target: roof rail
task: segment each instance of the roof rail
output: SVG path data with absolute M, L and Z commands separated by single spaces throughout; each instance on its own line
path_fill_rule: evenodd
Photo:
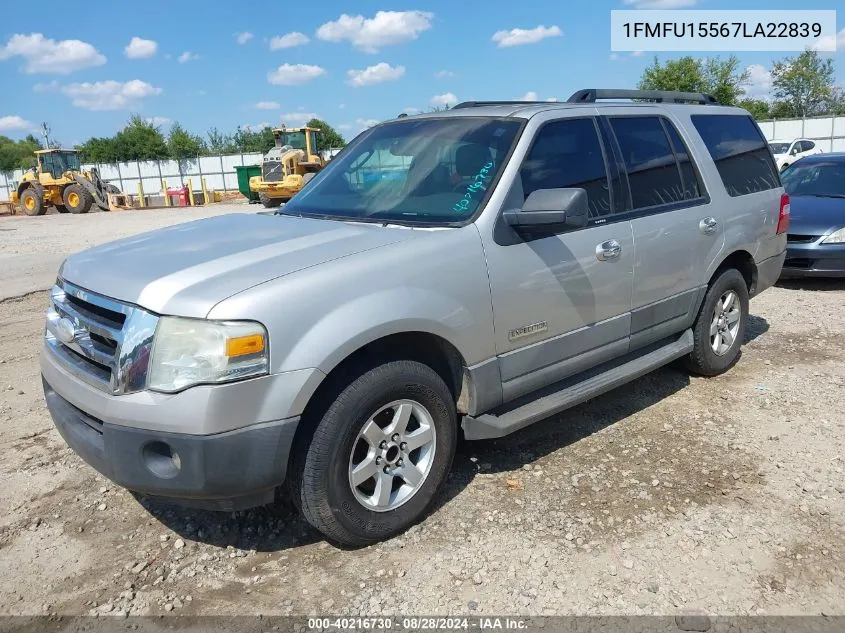
M 572 94 L 566 102 L 571 103 L 591 103 L 601 99 L 638 99 L 655 101 L 659 103 L 692 103 L 706 105 L 718 105 L 718 101 L 711 95 L 704 93 L 652 90 L 616 89 L 583 89 Z
M 546 102 L 538 101 L 467 101 L 459 103 L 452 107 L 452 109 L 461 109 L 475 107 L 506 105 L 512 105 L 516 106 L 521 105 L 534 105 Z

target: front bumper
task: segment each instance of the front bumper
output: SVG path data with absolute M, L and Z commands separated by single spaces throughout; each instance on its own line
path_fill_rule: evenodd
M 808 244 L 790 244 L 787 249 L 787 254 L 781 275 L 781 279 L 816 277 L 822 278 L 827 277 L 845 277 L 845 244 L 827 244 L 812 243 Z
M 298 423 L 298 417 L 255 425 L 214 435 L 203 436 L 155 431 L 112 424 L 96 418 L 76 407 L 63 397 L 42 377 L 45 399 L 57 429 L 70 447 L 86 462 L 106 477 L 129 490 L 190 506 L 231 511 L 267 504 L 274 500 L 276 488 L 284 481 L 290 449 Z

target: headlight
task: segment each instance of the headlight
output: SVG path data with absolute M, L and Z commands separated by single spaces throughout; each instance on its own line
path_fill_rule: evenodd
M 842 228 L 824 238 L 821 243 L 824 244 L 840 244 L 845 243 L 845 228 Z
M 219 383 L 266 374 L 269 366 L 266 329 L 256 322 L 227 322 L 171 317 L 161 317 L 155 333 L 148 373 L 148 388 L 155 391 L 173 392 L 202 383 Z

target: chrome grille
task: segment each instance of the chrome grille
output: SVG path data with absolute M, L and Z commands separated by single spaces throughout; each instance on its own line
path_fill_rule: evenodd
M 45 341 L 47 348 L 69 373 L 101 390 L 116 394 L 131 393 L 145 388 L 147 367 L 158 317 L 142 309 L 90 292 L 60 279 L 51 291 L 51 304 L 47 314 Z

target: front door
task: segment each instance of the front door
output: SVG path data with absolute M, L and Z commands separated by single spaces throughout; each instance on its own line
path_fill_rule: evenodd
M 512 190 L 508 200 L 524 201 L 531 192 L 541 189 L 574 187 L 586 189 L 591 217 L 587 227 L 527 241 L 507 233 L 485 245 L 491 286 L 497 351 L 503 386 L 503 396 L 506 401 L 571 375 L 587 367 L 626 352 L 628 345 L 634 256 L 631 221 L 613 221 L 618 181 L 610 171 L 595 118 L 570 118 L 550 121 L 540 128 L 512 186 L 522 191 L 515 197 Z

